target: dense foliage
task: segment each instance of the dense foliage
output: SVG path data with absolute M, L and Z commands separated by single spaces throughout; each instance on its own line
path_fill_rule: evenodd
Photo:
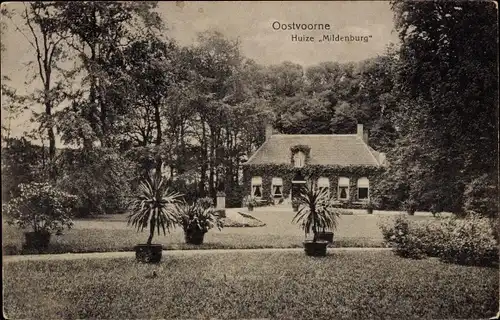
M 394 220 L 380 225 L 385 241 L 393 250 L 396 254 L 404 257 L 418 259 L 426 256 L 439 257 L 442 261 L 472 265 L 490 265 L 498 263 L 498 246 L 491 223 L 488 218 L 482 218 L 475 215 L 470 215 L 463 219 L 438 219 L 434 221 L 411 221 L 403 216 L 398 216 Z
M 3 212 L 6 216 L 8 224 L 17 226 L 23 229 L 30 229 L 35 232 L 46 232 L 60 234 L 66 228 L 70 229 L 73 225 L 72 218 L 72 212 L 77 200 L 76 196 L 61 191 L 48 183 L 43 183 L 31 182 L 31 183 L 19 185 L 20 192 L 19 196 L 11 199 L 7 204 L 3 205 Z
M 14 118 L 31 105 L 43 104 L 43 112 L 34 112 L 32 120 L 40 126 L 29 136 L 48 142 L 47 148 L 33 148 L 24 142 L 7 143 L 2 165 L 7 174 L 5 195 L 15 194 L 19 183 L 40 180 L 60 181 L 60 188 L 78 195 L 82 203 L 79 215 L 118 212 L 125 209 L 124 201 L 150 169 L 161 171 L 170 187 L 182 193 L 188 203 L 206 195 L 214 199 L 218 191 L 225 191 L 228 206 L 238 206 L 249 188 L 241 178 L 242 165 L 264 141 L 265 123 L 271 122 L 280 133 L 354 133 L 359 122 L 369 131 L 369 146 L 388 154 L 389 170 L 370 184 L 381 208 L 463 213 L 470 212 L 491 216 L 498 212 L 497 138 L 497 45 L 496 11 L 494 4 L 485 2 L 396 1 L 392 3 L 400 45 L 388 47 L 384 54 L 364 61 L 343 63 L 328 61 L 307 67 L 286 61 L 276 65 L 262 66 L 243 55 L 239 41 L 228 38 L 218 31 L 201 32 L 193 45 L 182 46 L 170 38 L 153 2 L 43 2 L 27 3 L 23 12 L 2 12 L 7 18 L 17 14 L 26 24 L 26 30 L 21 30 L 33 48 L 35 68 L 29 76 L 41 89 L 22 95 L 9 87 L 9 81 L 2 82 L 3 107 Z M 61 157 L 55 146 L 56 132 L 63 143 L 75 147 L 77 156 Z M 2 126 L 3 138 L 10 136 L 10 126 Z M 317 168 L 306 168 L 307 173 L 319 173 Z
M 489 175 L 492 189 L 498 190 L 498 134 L 497 120 L 498 116 L 498 40 L 497 11 L 494 3 L 485 2 L 407 1 L 394 1 L 391 6 L 395 14 L 395 25 L 401 44 L 398 54 L 399 59 L 395 71 L 395 96 L 399 104 L 394 123 L 398 131 L 395 148 L 388 153 L 390 166 L 385 179 L 385 193 L 391 199 L 385 199 L 394 204 L 407 200 L 415 203 L 419 209 L 436 212 L 445 211 L 463 213 L 464 201 L 477 204 L 476 192 L 464 192 L 467 186 L 484 174 Z M 487 201 L 496 207 L 499 198 L 491 196 Z M 490 215 L 498 213 L 498 209 L 482 212 Z

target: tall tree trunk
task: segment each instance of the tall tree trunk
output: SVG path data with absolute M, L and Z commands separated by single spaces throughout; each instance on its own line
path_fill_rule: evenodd
M 207 157 L 208 149 L 207 151 L 206 131 L 205 124 L 202 119 L 202 143 L 201 141 L 202 148 L 201 152 L 200 161 L 202 162 L 200 168 L 200 182 L 199 189 L 200 195 L 201 197 L 205 196 L 206 173 L 208 169 L 207 160 L 206 161 Z
M 161 119 L 160 115 L 159 102 L 157 102 L 154 107 L 155 109 L 155 114 L 154 114 L 157 133 L 156 138 L 155 144 L 157 148 L 156 153 L 157 151 L 156 158 L 156 174 L 158 177 L 161 176 L 162 159 L 161 158 L 160 151 L 160 147 L 162 140 Z

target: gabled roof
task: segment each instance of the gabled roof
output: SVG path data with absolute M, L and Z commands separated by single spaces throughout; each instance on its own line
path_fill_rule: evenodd
M 344 134 L 346 135 L 334 134 L 327 135 L 319 134 L 304 135 L 298 134 L 274 134 L 267 139 L 264 143 L 248 160 L 244 165 L 269 164 L 291 164 L 291 148 L 298 145 L 306 145 L 310 147 L 310 153 L 309 164 L 316 165 L 360 166 L 381 166 L 385 164 L 379 162 L 379 152 L 375 151 L 364 142 L 362 138 L 355 134 Z

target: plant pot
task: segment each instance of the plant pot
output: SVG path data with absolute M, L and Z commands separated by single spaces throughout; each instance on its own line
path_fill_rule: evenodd
M 252 206 L 248 206 L 248 211 L 251 211 L 249 212 L 253 211 L 254 207 Z
M 152 245 L 144 244 L 139 244 L 134 247 L 136 254 L 136 260 L 140 262 L 149 263 L 157 263 L 161 262 L 163 246 L 159 244 L 150 244 Z
M 328 232 L 324 231 L 326 232 L 319 232 L 318 235 L 319 240 L 327 241 L 329 243 L 333 243 L 333 239 L 334 235 L 333 232 Z
M 303 242 L 304 246 L 304 249 L 307 256 L 314 256 L 318 257 L 322 256 L 326 256 L 328 242 L 320 240 L 315 242 L 311 241 L 305 241 Z
M 292 206 L 293 210 L 293 212 L 298 212 L 299 207 L 297 206 Z
M 198 230 L 190 230 L 185 232 L 185 240 L 187 244 L 190 244 L 199 245 L 203 244 L 204 236 L 205 232 Z
M 373 214 L 373 209 L 365 209 L 367 210 L 367 214 Z
M 44 249 L 48 248 L 50 241 L 51 234 L 49 232 L 45 231 L 42 231 L 38 232 L 28 232 L 24 233 L 25 237 L 25 248 L 32 249 Z

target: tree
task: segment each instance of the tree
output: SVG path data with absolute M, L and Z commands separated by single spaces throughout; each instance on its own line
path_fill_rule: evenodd
M 497 117 L 498 95 L 497 52 L 498 48 L 496 23 L 497 11 L 493 3 L 481 2 L 398 2 L 392 2 L 397 30 L 401 41 L 397 70 L 396 85 L 399 93 L 398 101 L 401 106 L 396 117 L 396 124 L 400 135 L 390 163 L 399 164 L 393 170 L 412 173 L 408 180 L 409 192 L 408 197 L 412 197 L 431 210 L 449 210 L 460 213 L 463 206 L 463 194 L 465 186 L 471 181 L 485 173 L 496 176 L 498 148 L 496 121 Z M 411 148 L 403 147 L 409 143 L 419 148 L 418 154 Z
M 65 137 L 82 141 L 86 149 L 92 148 L 95 141 L 99 141 L 102 146 L 113 146 L 113 135 L 120 134 L 119 125 L 126 116 L 128 103 L 123 103 L 127 96 L 126 82 L 116 81 L 126 76 L 125 70 L 121 69 L 116 58 L 136 38 L 163 27 L 162 22 L 157 13 L 152 10 L 156 7 L 156 2 L 56 2 L 58 29 L 60 33 L 66 32 L 72 35 L 66 42 L 78 58 L 76 67 L 67 75 L 73 79 L 80 78 L 83 89 L 77 92 L 78 98 L 73 100 L 73 107 L 60 114 L 61 131 L 65 132 Z M 74 125 L 75 120 L 79 125 Z

